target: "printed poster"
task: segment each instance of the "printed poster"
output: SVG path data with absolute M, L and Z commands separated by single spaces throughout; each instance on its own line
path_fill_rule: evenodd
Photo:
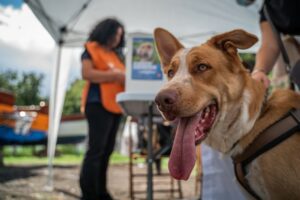
M 135 37 L 137 38 L 133 38 L 133 46 L 132 67 L 132 71 L 131 75 L 133 80 L 162 80 L 163 78 L 163 74 L 161 68 L 159 59 L 155 49 L 154 42 L 153 38 L 147 38 L 139 37 L 141 38 Z

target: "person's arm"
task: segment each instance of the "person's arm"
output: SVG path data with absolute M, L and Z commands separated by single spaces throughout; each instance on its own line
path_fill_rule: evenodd
M 263 21 L 260 25 L 261 33 L 261 45 L 256 55 L 256 61 L 254 69 L 252 73 L 252 78 L 263 82 L 266 88 L 268 88 L 270 83 L 269 79 L 268 79 L 267 75 L 272 69 L 278 57 L 280 50 L 275 36 L 270 25 L 267 21 Z
M 117 70 L 99 71 L 94 68 L 92 60 L 88 59 L 83 59 L 82 62 L 82 76 L 84 80 L 87 80 L 94 83 L 95 83 L 116 82 L 122 84 L 126 83 L 125 82 L 125 76 L 124 72 Z

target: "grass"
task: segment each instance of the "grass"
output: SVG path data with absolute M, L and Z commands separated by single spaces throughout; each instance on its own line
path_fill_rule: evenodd
M 35 156 L 33 152 L 40 152 L 45 151 L 43 146 L 28 147 L 21 146 L 11 147 L 13 146 L 8 146 L 3 148 L 4 160 L 4 165 L 48 165 L 48 160 L 47 156 Z M 57 148 L 58 156 L 54 157 L 53 164 L 56 165 L 79 165 L 82 163 L 84 156 L 84 150 L 79 148 L 74 145 L 58 145 Z M 113 153 L 110 159 L 110 164 L 129 164 L 129 157 L 121 154 L 117 152 L 113 152 Z M 139 157 L 133 160 L 134 163 L 146 163 L 146 159 Z M 167 169 L 168 158 L 163 158 L 162 163 L 162 168 Z
M 3 152 L 4 156 L 4 164 L 7 165 L 48 165 L 48 159 L 46 156 L 42 157 L 34 156 L 33 153 L 33 147 L 25 147 L 21 146 L 13 147 L 7 146 L 9 147 L 5 147 Z M 73 145 L 58 145 L 57 150 L 60 155 L 55 157 L 53 163 L 55 165 L 79 165 L 82 163 L 84 155 L 84 151 L 77 148 Z M 113 152 L 113 153 L 110 159 L 110 164 L 129 164 L 129 157 L 121 154 L 117 152 Z M 167 169 L 168 163 L 168 158 L 163 158 L 162 163 L 162 169 Z M 146 163 L 145 159 L 140 157 L 132 161 L 135 163 Z M 37 152 L 43 150 L 44 146 L 35 146 Z M 195 174 L 195 170 L 193 170 L 193 175 Z
M 4 164 L 7 165 L 44 165 L 48 164 L 48 158 L 46 157 L 25 156 L 24 156 L 5 156 L 4 159 Z M 57 165 L 76 165 L 81 163 L 83 156 L 69 155 L 62 155 L 64 156 L 56 157 L 54 160 L 54 164 Z
M 45 156 L 42 157 L 33 155 L 33 147 L 4 147 L 4 164 L 7 165 L 44 165 L 48 164 L 48 158 Z M 81 164 L 84 156 L 83 150 L 79 150 L 73 145 L 62 145 L 57 148 L 60 155 L 55 157 L 53 163 L 56 165 L 77 165 Z M 114 152 L 111 157 L 110 162 L 112 164 L 123 164 L 129 162 L 129 158 L 116 152 Z M 42 150 L 44 148 L 41 146 L 37 146 L 36 149 L 37 152 Z

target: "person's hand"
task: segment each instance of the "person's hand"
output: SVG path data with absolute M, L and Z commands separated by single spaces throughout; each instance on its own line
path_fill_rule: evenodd
M 254 70 L 251 74 L 252 78 L 263 83 L 265 87 L 266 90 L 270 85 L 270 81 L 267 76 L 266 73 L 260 70 Z
M 125 83 L 125 73 L 121 71 L 117 72 L 116 73 L 116 78 L 117 82 L 121 84 L 122 85 L 126 84 Z
M 122 71 L 118 69 L 114 68 L 112 70 L 114 73 L 115 77 L 115 81 L 122 85 L 126 84 L 125 83 L 125 73 Z

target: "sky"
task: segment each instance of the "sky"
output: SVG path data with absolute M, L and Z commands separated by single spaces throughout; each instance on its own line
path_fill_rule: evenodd
M 53 70 L 56 65 L 57 47 L 54 41 L 31 11 L 27 5 L 20 0 L 0 0 L 0 73 L 9 70 L 13 70 L 20 73 L 27 72 L 34 72 L 40 74 L 40 73 L 44 74 L 44 80 L 40 91 L 43 96 L 49 96 L 50 92 L 51 81 Z M 68 83 L 72 82 L 75 78 L 80 78 L 80 64 L 79 60 L 80 50 L 76 49 L 72 54 L 69 62 L 72 66 L 69 78 Z

